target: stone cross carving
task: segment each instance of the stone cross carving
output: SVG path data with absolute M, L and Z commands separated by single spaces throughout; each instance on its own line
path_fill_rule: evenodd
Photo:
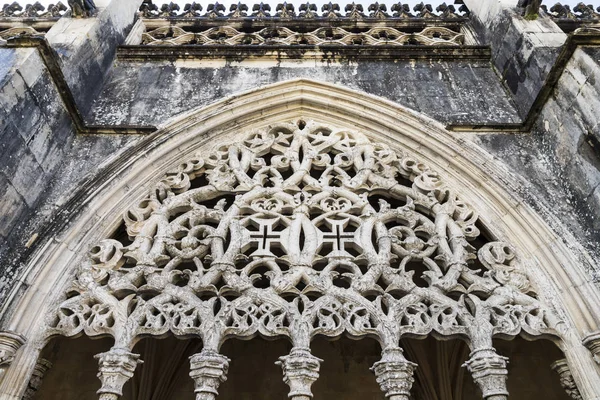
M 473 352 L 466 365 L 488 400 L 506 398 L 506 359 L 492 350 L 492 339 L 519 335 L 559 337 L 560 320 L 552 308 L 538 299 L 527 274 L 527 267 L 511 243 L 489 240 L 480 233 L 478 213 L 434 171 L 408 155 L 371 140 L 362 133 L 309 121 L 280 123 L 244 134 L 236 142 L 191 156 L 166 174 L 147 196 L 129 208 L 122 218 L 130 243 L 107 237 L 92 248 L 70 289 L 78 294 L 64 299 L 56 309 L 47 331 L 48 335 L 113 336 L 116 349 L 99 356 L 104 398 L 115 398 L 139 361 L 136 355 L 117 349 L 131 349 L 140 337 L 174 335 L 201 338 L 205 349 L 191 359 L 198 398 L 211 399 L 224 379 L 229 361 L 217 353 L 226 338 L 288 337 L 295 349 L 280 361 L 293 397 L 310 399 L 310 385 L 318 376 L 319 361 L 309 353 L 312 338 L 318 334 L 335 338 L 345 333 L 357 338 L 368 336 L 377 338 L 385 352 L 373 369 L 383 390 L 394 399 L 407 398 L 415 365 L 403 358 L 399 345 L 401 337 L 435 335 L 465 338 Z

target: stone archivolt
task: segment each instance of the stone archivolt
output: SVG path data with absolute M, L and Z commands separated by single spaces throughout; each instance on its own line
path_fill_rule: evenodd
M 464 35 L 460 33 L 444 27 L 428 27 L 419 32 L 406 33 L 394 28 L 386 27 L 372 28 L 365 32 L 353 33 L 338 27 L 320 28 L 308 33 L 296 32 L 284 27 L 266 28 L 254 33 L 243 33 L 230 26 L 214 27 L 198 33 L 190 32 L 175 26 L 156 28 L 142 35 L 142 43 L 149 45 L 181 45 L 185 44 L 206 45 L 348 45 L 394 45 L 398 46 L 409 45 L 444 45 L 456 46 L 464 44 Z
M 115 338 L 115 348 L 99 356 L 104 399 L 117 398 L 121 387 L 140 360 L 129 351 L 141 337 L 171 335 L 202 338 L 204 349 L 192 358 L 198 398 L 213 398 L 230 362 L 217 352 L 227 338 L 286 337 L 293 343 L 292 353 L 280 360 L 293 399 L 310 398 L 310 385 L 317 379 L 320 360 L 310 354 L 310 342 L 315 335 L 377 338 L 383 349 L 382 358 L 373 368 L 379 383 L 390 398 L 407 399 L 416 365 L 405 359 L 399 346 L 401 337 L 458 337 L 468 342 L 473 354 L 466 365 L 487 398 L 506 398 L 506 360 L 492 349 L 492 338 L 558 336 L 561 323 L 553 310 L 538 300 L 519 255 L 509 243 L 484 239 L 477 212 L 434 172 L 416 160 L 358 133 L 312 122 L 297 121 L 254 130 L 236 142 L 187 159 L 163 178 L 144 199 L 130 208 L 123 217 L 125 233 L 101 241 L 91 251 L 64 299 L 49 321 L 48 335 L 109 335 Z M 108 370 L 122 378 L 104 379 Z

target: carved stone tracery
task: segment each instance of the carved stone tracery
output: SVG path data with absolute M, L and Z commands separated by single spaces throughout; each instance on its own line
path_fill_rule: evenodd
M 394 151 L 382 143 L 374 143 L 359 133 L 301 120 L 253 131 L 234 143 L 189 158 L 167 174 L 142 201 L 132 206 L 123 216 L 126 234 L 101 241 L 92 251 L 50 324 L 49 333 L 73 336 L 83 332 L 88 336 L 109 335 L 115 337 L 115 348 L 131 348 L 140 337 L 171 334 L 201 337 L 206 352 L 217 354 L 221 344 L 230 337 L 247 338 L 257 335 L 289 338 L 295 349 L 306 349 L 306 354 L 292 354 L 280 360 L 290 386 L 299 378 L 305 391 L 300 397 L 310 397 L 310 374 L 289 367 L 298 356 L 310 364 L 310 341 L 315 335 L 376 338 L 386 350 L 374 370 L 383 389 L 400 399 L 411 386 L 414 365 L 401 356 L 400 338 L 428 336 L 461 337 L 469 343 L 474 355 L 467 364 L 484 393 L 505 396 L 505 359 L 492 351 L 493 337 L 556 335 L 559 322 L 553 311 L 537 299 L 522 261 L 510 243 L 486 240 L 481 233 L 477 213 L 435 172 L 411 157 Z M 315 368 L 304 368 L 318 374 L 318 361 Z

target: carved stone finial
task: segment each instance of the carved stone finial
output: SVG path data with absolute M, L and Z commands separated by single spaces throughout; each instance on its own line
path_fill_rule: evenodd
M 600 331 L 596 331 L 587 335 L 587 336 L 583 338 L 582 343 L 593 355 L 594 360 L 600 365 Z
M 25 342 L 26 339 L 21 335 L 14 332 L 6 331 L 4 332 L 0 332 L 0 379 L 1 379 L 5 371 L 12 362 L 17 351 Z
M 410 397 L 410 391 L 414 382 L 413 374 L 417 364 L 411 362 L 406 359 L 403 354 L 403 350 L 398 347 L 393 348 L 387 348 L 382 351 L 382 359 L 374 364 L 371 370 L 375 373 L 377 382 L 380 385 L 381 389 L 390 400 L 408 400 Z
M 578 389 L 574 380 L 566 359 L 560 359 L 551 364 L 551 368 L 559 374 L 561 386 L 563 387 L 568 395 L 575 400 L 581 400 L 583 399 Z
M 533 20 L 537 19 L 542 1 L 543 0 L 519 0 L 517 7 L 524 18 L 529 20 Z
M 506 400 L 509 394 L 506 385 L 506 381 L 508 372 L 506 366 L 509 358 L 498 355 L 494 348 L 483 348 L 474 350 L 470 355 L 470 359 L 464 364 L 472 375 L 474 380 L 480 388 L 483 394 L 484 400 Z
M 93 0 L 68 0 L 69 7 L 71 8 L 71 17 L 91 17 L 95 15 L 97 10 L 96 6 Z
M 288 397 L 293 400 L 307 400 L 313 397 L 311 390 L 312 384 L 318 379 L 321 360 L 310 353 L 310 349 L 306 348 L 294 347 L 287 356 L 281 356 L 276 364 L 281 366 L 284 374 L 284 382 L 290 387 L 290 391 Z
M 124 385 L 133 375 L 137 365 L 144 362 L 139 359 L 140 355 L 129 352 L 127 349 L 119 348 L 113 348 L 107 352 L 99 354 L 95 356 L 99 361 L 99 372 L 97 376 L 101 380 L 102 386 L 97 392 L 100 395 L 99 400 L 117 400 L 122 394 L 122 390 Z
M 41 385 L 44 376 L 48 370 L 52 367 L 52 363 L 46 359 L 40 358 L 36 364 L 33 372 L 22 400 L 31 400 L 34 396 Z
M 230 359 L 212 350 L 203 349 L 201 352 L 190 357 L 190 377 L 195 381 L 195 386 L 196 400 L 214 400 L 218 394 L 218 388 L 222 382 L 226 380 Z

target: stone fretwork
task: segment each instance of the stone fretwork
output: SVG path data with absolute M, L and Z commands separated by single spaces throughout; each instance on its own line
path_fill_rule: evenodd
M 410 44 L 432 46 L 458 46 L 464 44 L 464 35 L 451 29 L 443 27 L 427 27 L 418 32 L 404 32 L 395 28 L 383 27 L 374 27 L 365 32 L 357 33 L 338 27 L 320 28 L 310 32 L 298 32 L 285 27 L 265 28 L 252 34 L 241 32 L 230 26 L 214 27 L 201 32 L 194 33 L 178 27 L 169 26 L 159 28 L 143 33 L 142 38 L 142 44 L 149 45 L 173 46 L 178 45 L 201 45 L 205 46 L 224 45 L 232 46 L 243 45 L 271 45 L 291 46 L 304 45 L 325 46 L 330 45 L 353 46 L 357 45 L 380 46 L 404 46 Z
M 375 374 L 378 383 L 388 399 L 393 400 L 410 400 L 410 391 L 414 382 L 413 374 L 417 364 L 411 362 L 406 359 L 403 354 L 403 350 L 398 347 L 384 349 L 382 353 L 382 359 L 375 363 L 371 369 Z
M 310 400 L 313 396 L 311 389 L 312 384 L 318 379 L 319 375 L 320 363 L 324 361 L 312 355 L 309 349 L 294 347 L 288 355 L 280 357 L 276 363 L 282 367 L 284 378 L 284 382 L 289 386 L 290 390 L 288 397 L 292 400 Z
M 22 400 L 33 400 L 35 395 L 42 383 L 44 376 L 48 370 L 52 367 L 52 363 L 44 358 L 39 359 L 34 368 L 34 370 L 25 393 L 23 396 Z
M 508 358 L 498 355 L 494 348 L 482 348 L 474 351 L 470 354 L 470 358 L 465 364 L 470 373 L 482 392 L 484 400 L 504 400 L 508 399 L 508 394 L 506 382 L 508 373 L 507 368 Z
M 115 347 L 132 348 L 139 337 L 173 335 L 200 337 L 206 352 L 216 352 L 227 338 L 288 337 L 296 350 L 282 360 L 286 379 L 300 398 L 310 397 L 307 382 L 316 376 L 317 363 L 307 350 L 316 334 L 335 338 L 345 333 L 355 338 L 376 337 L 384 349 L 398 349 L 401 337 L 435 335 L 466 338 L 474 349 L 491 348 L 493 338 L 521 335 L 558 337 L 559 320 L 552 308 L 538 299 L 527 275 L 527 267 L 511 244 L 482 237 L 477 212 L 435 172 L 412 157 L 370 140 L 361 133 L 303 120 L 274 125 L 247 133 L 232 142 L 183 161 L 158 182 L 147 197 L 132 205 L 124 215 L 122 231 L 127 232 L 130 242 L 107 238 L 92 248 L 69 292 L 73 294 L 57 307 L 47 334 L 114 336 Z M 503 398 L 505 359 L 490 350 L 475 351 L 468 365 L 489 398 Z M 389 393 L 394 393 L 393 382 L 386 371 L 404 364 L 402 376 L 408 376 L 408 364 L 394 363 L 400 352 L 389 350 L 375 369 Z M 120 353 L 113 356 L 128 362 L 115 376 L 125 379 L 135 366 L 135 358 Z
M 143 361 L 139 359 L 140 355 L 129 352 L 127 349 L 119 348 L 112 348 L 110 351 L 96 355 L 99 362 L 99 370 L 98 377 L 101 381 L 102 385 L 98 392 L 99 396 L 99 400 L 116 400 L 123 394 L 122 390 L 125 384 L 133 375 L 137 365 L 142 363 Z
M 16 351 L 25 343 L 25 338 L 21 335 L 14 332 L 9 331 L 0 332 L 0 381 L 3 376 L 5 371 L 10 365 L 14 359 Z
M 575 400 L 584 400 L 580 393 L 574 380 L 566 359 L 561 359 L 552 363 L 551 367 L 554 371 L 558 373 L 560 380 L 561 385 L 565 390 L 570 397 Z
M 214 351 L 203 349 L 201 352 L 190 357 L 190 377 L 195 381 L 195 388 L 196 400 L 214 400 L 218 394 L 218 389 L 221 383 L 227 379 L 227 374 L 230 360 L 226 357 Z

